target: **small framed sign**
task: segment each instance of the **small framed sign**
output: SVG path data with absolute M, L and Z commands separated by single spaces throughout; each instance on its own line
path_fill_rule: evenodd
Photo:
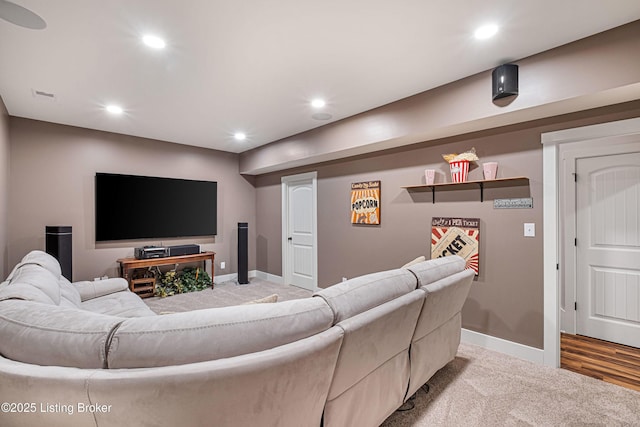
M 529 209 L 533 208 L 533 202 L 532 198 L 511 198 L 509 199 L 494 199 L 494 209 Z
M 366 181 L 368 182 L 351 183 L 351 224 L 374 225 L 379 225 L 380 221 L 381 181 Z

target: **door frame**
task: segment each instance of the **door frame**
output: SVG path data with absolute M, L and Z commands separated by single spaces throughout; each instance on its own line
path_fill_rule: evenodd
M 292 257 L 288 240 L 289 214 L 289 187 L 293 182 L 307 181 L 311 181 L 312 189 L 312 219 L 313 241 L 312 255 L 314 260 L 313 271 L 313 283 L 314 291 L 318 290 L 318 273 L 317 240 L 317 171 L 281 177 L 281 199 L 282 203 L 281 207 L 282 241 L 282 274 L 284 285 L 291 285 L 292 261 Z
M 620 136 L 640 134 L 640 118 L 624 120 L 545 133 L 540 136 L 543 147 L 543 219 L 544 316 L 544 348 L 543 363 L 549 366 L 560 367 L 560 317 L 563 309 L 561 291 L 566 284 L 567 277 L 564 272 L 569 271 L 569 278 L 575 278 L 575 256 L 571 247 L 567 247 L 566 233 L 567 227 L 575 227 L 575 221 L 565 221 L 567 213 L 563 202 L 568 197 L 567 188 L 570 181 L 566 175 L 575 172 L 575 161 L 570 166 L 571 158 L 576 152 L 601 149 L 603 155 L 611 151 L 612 147 L 621 148 L 626 142 L 624 138 L 602 145 L 602 139 Z M 575 196 L 575 187 L 572 192 Z

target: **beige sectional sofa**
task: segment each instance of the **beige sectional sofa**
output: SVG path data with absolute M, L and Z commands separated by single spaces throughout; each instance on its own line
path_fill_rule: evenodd
M 449 257 L 418 263 L 409 267 L 361 276 L 320 291 L 310 298 L 274 303 L 217 308 L 156 316 L 138 296 L 129 291 L 123 279 L 69 283 L 61 274 L 57 260 L 43 252 L 36 250 L 26 255 L 0 287 L 0 402 L 6 402 L 0 413 L 0 426 L 123 426 L 307 426 L 377 426 L 444 365 L 453 359 L 460 341 L 461 311 L 474 275 L 459 257 Z

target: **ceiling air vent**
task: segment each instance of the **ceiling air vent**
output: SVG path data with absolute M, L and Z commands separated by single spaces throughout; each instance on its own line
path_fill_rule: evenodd
M 34 98 L 45 101 L 54 102 L 55 102 L 57 96 L 53 93 L 32 89 L 32 93 L 34 97 Z

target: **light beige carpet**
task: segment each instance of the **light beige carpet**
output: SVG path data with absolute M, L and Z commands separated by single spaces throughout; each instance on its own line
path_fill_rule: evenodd
M 483 426 L 640 426 L 640 393 L 565 370 L 545 367 L 472 345 L 462 343 L 455 360 L 436 373 L 429 382 L 430 390 L 428 394 L 421 390 L 417 392 L 414 410 L 394 413 L 383 423 L 383 427 L 411 427 L 444 426 L 448 427 Z
M 287 286 L 267 281 L 257 278 L 250 278 L 249 284 L 239 285 L 232 281 L 215 284 L 214 289 L 209 288 L 202 291 L 180 294 L 164 298 L 154 297 L 144 299 L 145 303 L 157 314 L 172 312 L 180 312 L 217 307 L 222 307 L 242 304 L 272 295 L 277 293 L 279 301 L 310 297 L 313 292 L 293 286 Z
M 640 393 L 564 370 L 545 367 L 475 346 L 462 343 L 456 359 L 435 374 L 429 382 L 431 392 L 418 391 L 415 401 L 415 407 L 412 411 L 394 413 L 383 423 L 382 427 L 416 427 L 439 426 L 451 427 L 482 426 L 640 426 Z M 279 301 L 309 297 L 312 292 L 299 288 L 281 285 L 252 277 L 248 285 L 238 285 L 233 282 L 217 283 L 215 289 L 163 298 L 148 298 L 144 300 L 155 313 L 183 311 L 240 304 L 276 293 L 279 297 Z

